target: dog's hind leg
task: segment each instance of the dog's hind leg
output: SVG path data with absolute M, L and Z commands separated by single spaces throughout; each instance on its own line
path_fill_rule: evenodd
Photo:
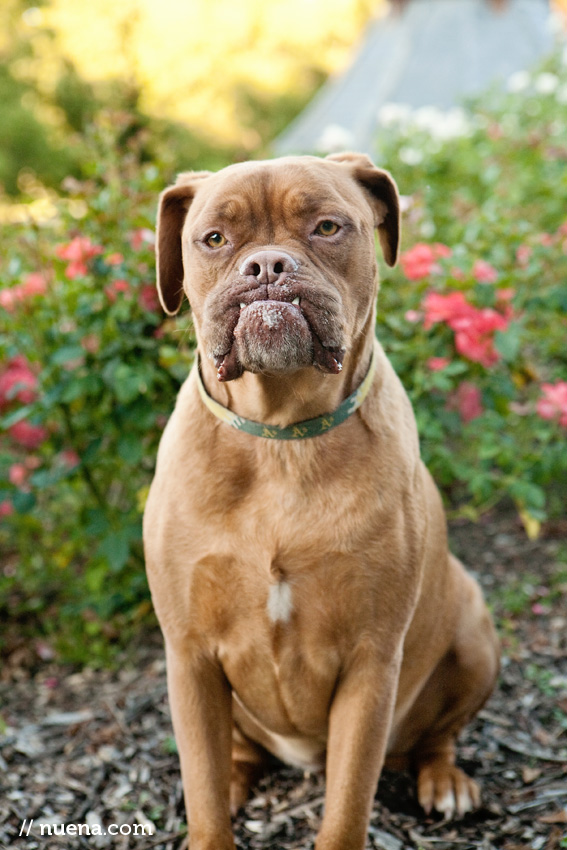
M 456 633 L 453 644 L 437 666 L 418 697 L 407 720 L 414 732 L 417 726 L 423 729 L 409 756 L 417 774 L 418 800 L 427 813 L 435 809 L 449 818 L 456 814 L 462 815 L 480 805 L 480 792 L 477 784 L 455 765 L 455 744 L 458 734 L 480 709 L 493 689 L 499 666 L 498 642 L 492 622 L 477 584 L 456 559 L 452 558 L 454 568 L 463 571 L 463 592 Z
M 230 784 L 230 808 L 233 818 L 249 799 L 251 789 L 265 773 L 267 769 L 275 760 L 263 747 L 247 738 L 237 724 L 233 722 L 231 779 Z

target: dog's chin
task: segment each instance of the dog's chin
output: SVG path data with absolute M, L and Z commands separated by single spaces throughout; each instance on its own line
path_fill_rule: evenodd
M 337 374 L 341 371 L 345 348 L 336 342 L 323 344 L 314 326 L 318 315 L 310 313 L 311 307 L 282 301 L 269 299 L 254 301 L 247 306 L 243 304 L 238 311 L 226 312 L 229 321 L 217 324 L 217 337 L 209 349 L 215 362 L 219 381 L 226 382 L 240 377 L 245 370 L 253 373 L 278 374 L 288 374 L 307 367 L 315 367 L 326 373 Z
M 279 301 L 265 300 L 254 302 L 242 310 L 234 332 L 234 346 L 236 358 L 242 369 L 255 373 L 284 374 L 313 365 L 314 360 L 313 339 L 311 330 L 298 306 Z

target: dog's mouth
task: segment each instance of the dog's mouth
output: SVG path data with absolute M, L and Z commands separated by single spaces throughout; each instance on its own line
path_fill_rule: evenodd
M 261 286 L 238 293 L 233 291 L 230 298 L 217 301 L 211 317 L 215 330 L 210 351 L 216 365 L 218 380 L 224 382 L 236 379 L 246 370 L 256 373 L 278 374 L 292 372 L 312 365 L 326 373 L 337 374 L 341 371 L 344 353 L 340 295 L 327 292 L 323 294 L 314 285 L 305 285 L 300 288 L 288 286 Z

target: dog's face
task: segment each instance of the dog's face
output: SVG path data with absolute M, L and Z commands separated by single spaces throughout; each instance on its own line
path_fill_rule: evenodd
M 277 374 L 313 366 L 330 373 L 339 373 L 346 350 L 364 327 L 376 297 L 377 273 L 373 233 L 377 226 L 386 262 L 392 266 L 396 260 L 399 237 L 399 211 L 397 190 L 389 174 L 376 168 L 365 155 L 340 153 L 324 160 L 313 157 L 290 157 L 277 160 L 233 165 L 215 174 L 199 172 L 180 175 L 176 185 L 162 193 L 158 223 L 158 287 L 162 304 L 169 315 L 178 312 L 184 289 L 190 301 L 201 352 L 215 361 L 219 380 L 237 379 L 244 370 Z

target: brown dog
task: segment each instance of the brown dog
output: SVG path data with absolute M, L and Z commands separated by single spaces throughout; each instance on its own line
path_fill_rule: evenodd
M 478 805 L 478 786 L 454 765 L 456 735 L 489 696 L 497 674 L 498 652 L 494 630 L 477 584 L 448 551 L 445 520 L 439 495 L 420 459 L 415 422 L 408 399 L 374 335 L 378 282 L 373 231 L 376 226 L 387 264 L 395 264 L 399 237 L 398 194 L 392 178 L 358 153 L 325 158 L 301 157 L 234 165 L 216 173 L 185 173 L 161 197 L 158 228 L 158 287 L 164 309 L 171 315 L 179 309 L 185 289 L 192 307 L 200 357 L 180 392 L 174 412 L 163 435 L 144 522 L 147 567 L 154 603 L 166 641 L 170 703 L 180 756 L 192 850 L 233 850 L 230 813 L 245 801 L 251 783 L 270 753 L 286 762 L 308 768 L 326 766 L 326 806 L 316 850 L 363 850 L 376 785 L 385 758 L 416 769 L 420 804 L 450 816 Z

